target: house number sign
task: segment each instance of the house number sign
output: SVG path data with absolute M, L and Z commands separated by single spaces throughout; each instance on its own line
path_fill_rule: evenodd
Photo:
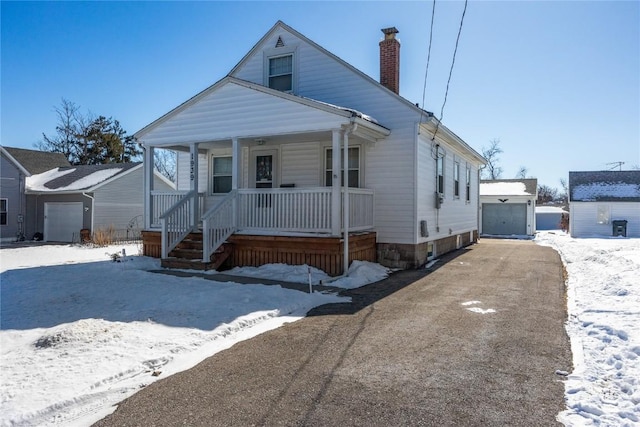
M 190 180 L 193 181 L 195 180 L 195 173 L 194 175 L 195 168 L 195 164 L 194 155 L 192 152 L 190 155 Z

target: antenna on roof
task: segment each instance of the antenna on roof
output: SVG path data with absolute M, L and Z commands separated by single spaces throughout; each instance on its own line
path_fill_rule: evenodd
M 609 166 L 614 165 L 608 170 L 613 170 L 616 168 L 621 171 L 622 165 L 626 163 L 623 161 L 619 161 L 615 162 L 605 163 Z

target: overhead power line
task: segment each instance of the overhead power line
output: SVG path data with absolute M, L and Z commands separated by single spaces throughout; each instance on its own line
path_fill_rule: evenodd
M 421 109 L 421 114 L 419 123 L 421 123 L 423 117 L 425 100 L 426 92 L 426 87 L 429 67 L 431 50 L 432 43 L 433 37 L 433 27 L 434 21 L 436 0 L 433 0 L 431 20 L 430 27 L 429 39 L 428 52 L 425 72 L 423 89 Z
M 432 141 L 435 140 L 435 137 L 439 128 L 439 125 L 442 120 L 445 106 L 446 104 L 449 89 L 457 52 L 461 33 L 466 12 L 468 1 L 469 0 L 465 0 L 464 7 L 462 14 L 456 41 L 451 65 L 448 78 L 443 102 L 440 113 L 440 117 L 436 124 L 436 128 L 432 137 Z

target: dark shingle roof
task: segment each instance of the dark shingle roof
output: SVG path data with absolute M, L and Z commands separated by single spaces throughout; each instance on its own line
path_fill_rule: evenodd
M 59 167 L 66 167 L 71 166 L 64 154 L 25 149 L 10 147 L 3 147 L 23 168 L 33 175 L 38 174 Z
M 79 187 L 73 189 L 78 190 L 82 190 L 93 187 L 113 177 L 123 173 L 139 165 L 142 162 L 135 162 L 131 163 L 117 163 L 94 165 L 84 165 L 72 166 L 59 169 L 60 173 L 66 170 L 72 170 L 72 172 L 57 177 L 45 183 L 44 186 L 50 190 L 54 190 L 68 187 L 82 179 L 87 177 L 92 174 L 100 171 L 104 171 L 112 169 L 121 169 L 116 173 L 110 175 L 98 182 L 91 182 L 86 185 Z
M 569 172 L 569 186 L 570 200 L 573 202 L 579 201 L 583 202 L 594 201 L 609 201 L 640 202 L 640 170 L 634 170 L 630 171 L 595 171 Z

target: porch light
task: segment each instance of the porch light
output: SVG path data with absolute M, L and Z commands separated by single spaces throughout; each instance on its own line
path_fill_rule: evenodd
M 256 140 L 255 138 L 255 142 L 258 144 L 256 145 L 264 145 L 266 142 L 266 140 L 262 138 L 258 138 Z

